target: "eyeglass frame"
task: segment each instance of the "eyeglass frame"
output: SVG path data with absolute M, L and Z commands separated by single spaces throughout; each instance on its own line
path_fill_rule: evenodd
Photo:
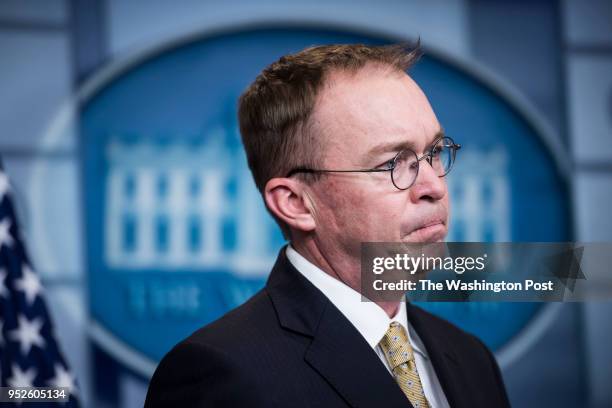
M 390 175 L 392 183 L 398 190 L 403 191 L 408 189 L 414 185 L 419 173 L 421 160 L 428 158 L 427 161 L 433 169 L 433 149 L 442 139 L 450 139 L 451 145 L 447 147 L 452 148 L 452 160 L 451 165 L 447 171 L 442 175 L 438 176 L 440 178 L 444 177 L 449 173 L 453 166 L 456 156 L 457 151 L 461 149 L 461 144 L 456 144 L 452 138 L 448 136 L 442 136 L 433 141 L 428 152 L 419 157 L 413 150 L 408 148 L 400 150 L 391 161 L 393 165 L 389 168 L 381 169 L 376 168 L 366 169 L 344 170 L 316 169 L 312 169 L 304 167 L 298 167 L 289 171 L 286 176 L 288 178 L 298 173 L 314 174 L 329 173 L 367 173 L 390 172 Z M 408 187 L 402 188 L 398 187 L 393 176 L 393 171 L 395 170 L 398 157 L 406 151 L 412 152 L 417 159 L 417 170 L 413 181 Z

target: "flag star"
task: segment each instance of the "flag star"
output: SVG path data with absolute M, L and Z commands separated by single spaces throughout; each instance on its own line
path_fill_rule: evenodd
M 7 379 L 7 383 L 10 387 L 14 388 L 19 387 L 33 387 L 32 383 L 36 375 L 36 371 L 34 367 L 32 367 L 26 371 L 22 371 L 18 364 L 12 364 L 12 377 Z
M 7 275 L 6 269 L 2 268 L 1 270 L 0 268 L 0 298 L 3 297 L 9 298 L 9 292 L 6 286 L 5 282 Z
M 39 278 L 38 277 L 27 264 L 24 263 L 22 267 L 22 278 L 15 281 L 15 287 L 19 290 L 23 291 L 25 295 L 27 301 L 30 306 L 33 303 L 37 295 L 42 292 L 42 286 Z
M 67 388 L 68 393 L 74 394 L 76 388 L 75 379 L 71 373 L 67 370 L 60 364 L 55 364 L 54 367 L 55 376 L 48 381 L 49 386 L 59 388 Z
M 9 218 L 4 218 L 0 223 L 0 248 L 1 250 L 4 245 L 7 245 L 7 247 L 11 247 L 14 241 L 13 238 L 10 233 L 11 222 Z
M 29 353 L 33 345 L 43 348 L 46 343 L 40 333 L 43 323 L 41 318 L 37 318 L 30 321 L 23 315 L 18 315 L 18 328 L 14 330 L 10 333 L 12 339 L 18 341 L 20 344 L 22 354 L 25 356 Z
M 0 202 L 4 196 L 8 191 L 10 187 L 9 179 L 3 171 L 0 171 Z

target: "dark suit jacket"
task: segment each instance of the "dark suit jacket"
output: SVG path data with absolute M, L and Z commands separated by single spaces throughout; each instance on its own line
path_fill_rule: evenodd
M 200 329 L 174 347 L 161 361 L 150 382 L 145 407 L 384 407 L 411 407 L 410 403 L 374 351 L 357 330 L 325 296 L 290 264 L 283 248 L 264 288 L 245 303 L 214 322 Z M 408 319 L 423 341 L 445 394 L 451 407 L 508 407 L 509 403 L 499 369 L 490 351 L 475 337 L 413 305 L 407 304 Z

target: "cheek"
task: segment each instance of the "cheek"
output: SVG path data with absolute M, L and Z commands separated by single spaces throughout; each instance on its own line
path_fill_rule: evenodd
M 376 207 L 370 206 L 371 195 L 347 182 L 330 181 L 323 184 L 324 189 L 320 192 L 321 202 L 321 207 L 319 223 L 326 229 L 330 228 L 334 228 L 344 233 L 361 227 L 367 219 L 367 215 Z
M 334 184 L 337 188 L 332 191 L 329 197 L 329 209 L 332 213 L 338 224 L 338 227 L 344 229 L 349 228 L 354 225 L 360 216 L 360 213 L 363 209 L 363 201 L 366 197 L 361 193 L 352 189 L 344 188 L 347 186 L 341 186 L 337 184 Z
M 400 224 L 401 215 L 405 206 L 405 201 L 400 198 L 381 194 L 376 194 L 355 189 L 350 191 L 346 191 L 336 203 L 334 208 L 338 227 L 342 232 L 361 241 L 391 241 L 397 238 L 397 230 Z
M 417 213 L 415 206 L 411 203 L 409 194 L 404 191 L 393 192 L 379 195 L 377 200 L 371 203 L 368 216 L 371 229 L 376 241 L 400 242 L 407 228 L 414 222 L 414 218 Z

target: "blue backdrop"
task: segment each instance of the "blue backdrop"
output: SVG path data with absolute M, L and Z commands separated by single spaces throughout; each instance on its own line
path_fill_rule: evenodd
M 280 56 L 317 43 L 385 43 L 393 40 L 355 33 L 316 29 L 285 28 L 225 32 L 162 49 L 116 73 L 92 94 L 81 109 L 80 142 L 86 228 L 89 299 L 93 319 L 136 352 L 157 362 L 178 340 L 236 306 L 262 287 L 273 261 L 283 243 L 280 232 L 266 212 L 248 171 L 236 124 L 236 98 L 263 68 Z M 447 133 L 463 146 L 449 182 L 452 204 L 450 241 L 563 241 L 572 239 L 567 187 L 554 158 L 533 125 L 511 103 L 481 79 L 447 59 L 429 54 L 410 72 L 424 90 Z M 473 333 L 497 351 L 510 346 L 545 305 L 526 303 L 481 303 L 459 304 L 430 303 L 422 305 Z

